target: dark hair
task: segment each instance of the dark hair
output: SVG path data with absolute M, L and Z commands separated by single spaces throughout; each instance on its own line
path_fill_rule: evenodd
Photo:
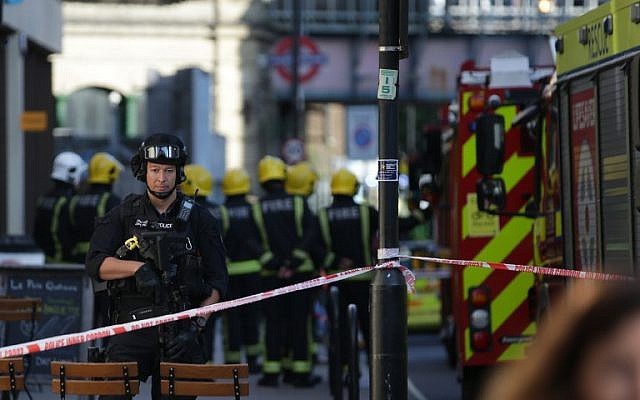
M 568 293 L 562 304 L 555 304 L 556 309 L 542 323 L 538 336 L 529 351 L 527 359 L 507 367 L 493 378 L 486 394 L 485 399 L 518 400 L 543 400 L 577 399 L 576 386 L 577 374 L 588 351 L 603 340 L 629 319 L 640 312 L 640 287 L 636 282 L 618 283 L 603 283 L 587 282 L 572 285 L 567 289 Z

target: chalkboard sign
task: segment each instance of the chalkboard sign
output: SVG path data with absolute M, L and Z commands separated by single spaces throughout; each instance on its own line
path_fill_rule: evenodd
M 7 295 L 13 297 L 37 297 L 42 299 L 42 311 L 40 317 L 35 323 L 34 340 L 69 333 L 80 332 L 82 323 L 83 276 L 79 273 L 71 274 L 31 271 L 31 273 L 12 273 L 7 276 Z M 39 382 L 39 375 L 46 376 L 46 380 L 50 379 L 50 360 L 56 360 L 79 361 L 79 346 L 69 346 L 58 349 L 33 354 L 31 360 L 30 377 Z M 31 321 L 17 321 L 7 323 L 6 328 L 5 344 L 15 344 L 29 341 L 31 333 Z

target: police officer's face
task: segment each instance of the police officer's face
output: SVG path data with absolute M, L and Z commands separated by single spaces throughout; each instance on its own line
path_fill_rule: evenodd
M 167 192 L 172 190 L 176 186 L 177 168 L 173 165 L 159 164 L 151 162 L 147 162 L 147 169 L 146 178 L 147 184 L 152 191 L 159 192 Z

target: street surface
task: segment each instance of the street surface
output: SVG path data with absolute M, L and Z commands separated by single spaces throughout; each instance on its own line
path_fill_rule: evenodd
M 460 391 L 454 370 L 448 367 L 444 350 L 436 334 L 411 334 L 409 338 L 408 361 L 409 380 L 408 384 L 409 392 L 408 400 L 458 400 L 460 396 Z M 309 400 L 330 399 L 327 376 L 328 370 L 326 362 L 321 362 L 316 368 L 314 372 L 322 377 L 323 381 L 313 388 L 293 388 L 288 385 L 281 384 L 279 388 L 267 388 L 256 385 L 260 375 L 251 375 L 250 380 L 250 393 L 249 398 L 264 400 L 298 400 L 302 398 Z M 369 399 L 369 386 L 368 371 L 364 357 L 362 357 L 361 364 L 363 369 L 360 384 L 360 399 Z M 52 394 L 49 386 L 44 385 L 40 387 L 31 387 L 32 396 L 34 400 L 51 400 L 59 398 Z M 142 383 L 141 388 L 141 394 L 134 398 L 140 400 L 150 400 L 149 392 L 150 388 L 148 384 Z M 26 393 L 22 393 L 20 399 L 27 399 Z M 75 396 L 67 396 L 67 399 L 76 400 Z M 200 397 L 200 399 L 215 399 L 212 397 Z M 343 399 L 348 399 L 346 389 Z M 321 353 L 320 358 L 326 357 Z

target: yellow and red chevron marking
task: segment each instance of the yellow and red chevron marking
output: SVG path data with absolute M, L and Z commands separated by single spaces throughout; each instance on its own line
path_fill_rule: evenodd
M 534 282 L 534 274 L 464 268 L 455 273 L 455 310 L 458 329 L 458 343 L 464 365 L 486 365 L 523 356 L 526 343 L 507 343 L 503 339 L 531 336 L 535 331 L 535 325 L 530 319 L 528 293 Z M 486 260 L 522 264 L 530 264 L 533 258 L 532 219 L 521 217 L 497 216 L 499 229 L 493 234 L 473 235 L 471 231 L 471 207 L 478 207 L 468 202 L 476 191 L 476 183 L 481 177 L 476 168 L 476 137 L 468 128 L 478 115 L 464 106 L 477 89 L 472 88 L 461 94 L 462 111 L 458 131 L 459 161 L 455 201 L 457 232 L 456 257 L 468 260 Z M 511 127 L 511 122 L 518 111 L 515 106 L 497 109 L 505 118 L 505 160 L 503 172 L 500 176 L 505 182 L 507 193 L 506 210 L 523 210 L 534 189 L 534 154 L 523 154 L 520 131 Z M 469 314 L 467 299 L 469 288 L 484 285 L 489 288 L 491 297 L 491 319 L 492 343 L 489 351 L 474 352 L 470 345 Z M 502 90 L 486 91 L 485 98 L 494 93 L 504 96 Z
M 471 346 L 470 330 L 468 324 L 464 326 L 464 365 L 481 365 L 492 364 L 496 362 L 523 358 L 527 342 L 511 343 L 507 341 L 514 338 L 529 337 L 535 333 L 535 323 L 530 320 L 530 312 L 528 298 L 528 290 L 534 283 L 534 274 L 492 270 L 485 271 L 469 268 L 463 270 L 464 292 L 462 311 L 464 315 L 468 315 L 467 296 L 471 287 L 483 285 L 489 288 L 491 299 L 491 317 L 490 324 L 492 332 L 492 343 L 489 351 L 474 352 Z

